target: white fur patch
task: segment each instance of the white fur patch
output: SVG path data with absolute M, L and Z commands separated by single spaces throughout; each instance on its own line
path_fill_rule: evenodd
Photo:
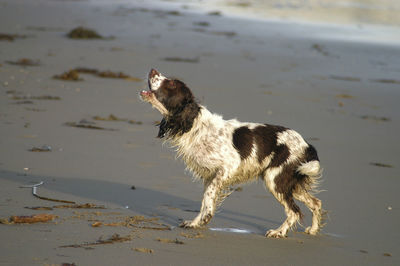
M 149 80 L 150 82 L 150 86 L 152 91 L 157 91 L 160 87 L 163 81 L 167 79 L 167 78 L 160 73 L 159 74 L 154 76 Z

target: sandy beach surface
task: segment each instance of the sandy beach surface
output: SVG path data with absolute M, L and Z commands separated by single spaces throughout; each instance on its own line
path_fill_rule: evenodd
M 222 9 L 206 10 L 167 1 L 160 5 L 147 1 L 123 1 L 0 0 L 0 265 L 400 265 L 400 211 L 399 200 L 400 178 L 399 143 L 400 121 L 400 54 L 399 29 L 393 26 L 317 24 L 240 18 L 225 14 Z M 260 182 L 244 185 L 229 197 L 206 229 L 186 230 L 177 227 L 181 220 L 193 218 L 200 207 L 202 184 L 194 181 L 170 148 L 156 137 L 157 129 L 154 124 L 162 118 L 158 112 L 139 100 L 138 92 L 146 87 L 146 76 L 151 67 L 184 80 L 203 105 L 227 118 L 283 125 L 295 129 L 317 148 L 324 170 L 321 199 L 329 217 L 320 235 L 313 237 L 305 234 L 301 225 L 285 239 L 266 239 L 265 231 L 279 226 L 284 218 L 283 209 Z M 66 34 L 78 26 L 96 30 L 103 39 L 70 39 Z M 21 225 L 12 221 L 11 216 L 30 216 L 39 214 L 55 215 L 51 221 Z M 69 76 L 79 79 L 74 81 L 54 78 L 76 68 Z M 310 224 L 310 213 L 301 205 L 305 215 L 304 224 Z M 49 201 L 42 197 L 67 201 L 75 203 Z M 28 186 L 42 183 L 34 189 Z

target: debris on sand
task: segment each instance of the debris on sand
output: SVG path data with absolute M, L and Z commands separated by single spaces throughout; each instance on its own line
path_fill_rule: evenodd
M 26 58 L 22 58 L 16 61 L 6 61 L 8 64 L 22 66 L 39 66 L 41 64 L 40 61 L 41 60 L 34 60 Z
M 210 25 L 210 23 L 206 21 L 199 21 L 197 22 L 193 22 L 193 25 L 196 26 L 205 27 L 209 27 Z
M 116 129 L 108 128 L 106 128 L 98 126 L 92 124 L 88 124 L 79 122 L 80 123 L 72 122 L 66 122 L 64 125 L 71 127 L 81 128 L 86 129 L 101 130 L 112 131 L 116 131 Z
M 103 121 L 127 121 L 127 119 L 123 119 L 119 118 L 112 114 L 111 113 L 108 117 L 94 116 L 93 118 L 94 120 Z
M 400 80 L 388 79 L 372 79 L 369 81 L 375 82 L 389 84 L 400 84 Z
M 60 248 L 66 248 L 70 247 L 75 248 L 83 248 L 93 246 L 108 244 L 111 244 L 125 242 L 129 241 L 133 238 L 130 236 L 120 236 L 119 234 L 115 233 L 109 238 L 105 240 L 104 241 L 101 237 L 97 240 L 93 242 L 85 242 L 81 244 L 77 244 L 67 245 L 60 246 Z
M 72 39 L 105 39 L 105 38 L 92 29 L 82 27 L 78 27 L 73 29 L 67 34 L 67 38 L 68 37 Z
M 333 75 L 329 76 L 329 78 L 342 81 L 360 82 L 361 80 L 360 78 L 356 77 L 344 76 L 340 76 Z
M 316 51 L 321 54 L 325 56 L 329 56 L 330 55 L 329 53 L 323 45 L 317 44 L 313 44 L 311 47 L 311 49 Z
M 44 184 L 44 183 L 42 180 L 41 182 L 37 184 L 31 185 L 20 186 L 20 188 L 32 188 L 32 194 L 36 197 L 43 200 L 58 202 L 73 204 L 77 204 L 75 202 L 71 201 L 55 199 L 41 196 L 37 194 L 37 187 L 38 187 Z
M 60 100 L 62 99 L 58 96 L 45 95 L 39 96 L 15 96 L 15 95 L 11 98 L 14 100 Z
M 199 232 L 193 234 L 182 232 L 181 231 L 180 235 L 186 238 L 198 239 L 206 237 L 205 236 L 205 235 Z
M 207 13 L 207 15 L 212 16 L 222 16 L 222 13 L 219 11 L 211 11 Z
M 373 121 L 378 122 L 387 122 L 391 121 L 391 119 L 387 117 L 381 117 L 370 115 L 363 115 L 362 117 L 361 115 L 361 119 Z
M 199 63 L 199 57 L 191 58 L 174 57 L 166 57 L 162 59 L 165 61 L 174 62 L 193 63 Z
M 164 243 L 169 243 L 178 244 L 182 245 L 180 244 L 184 244 L 184 242 L 177 239 L 178 238 L 174 239 L 170 239 L 158 238 L 157 241 Z
M 0 41 L 7 41 L 11 42 L 18 38 L 25 38 L 28 36 L 24 35 L 12 34 L 0 33 Z
M 105 71 L 100 71 L 96 69 L 95 69 L 79 67 L 70 70 L 60 75 L 55 75 L 54 78 L 57 79 L 66 80 L 70 80 L 77 81 L 82 80 L 84 79 L 80 78 L 79 74 L 90 74 L 99 77 L 103 78 L 122 79 L 130 81 L 139 82 L 143 81 L 142 80 L 142 79 L 130 76 L 122 72 L 115 72 L 107 70 Z
M 53 210 L 53 208 L 51 207 L 41 206 L 38 206 L 34 207 L 25 207 L 23 208 L 34 210 Z
M 32 224 L 30 223 L 46 222 L 54 220 L 57 216 L 50 214 L 35 214 L 37 215 L 23 216 L 11 216 L 9 220 L 5 219 L 0 219 L 0 223 L 5 224 L 12 224 L 27 223 Z
M 98 205 L 90 203 L 84 203 L 86 204 L 81 204 L 63 205 L 58 205 L 52 207 L 54 208 L 71 209 L 106 209 L 105 206 L 101 205 Z
M 56 79 L 62 80 L 75 81 L 81 81 L 84 79 L 80 78 L 78 71 L 77 71 L 73 69 L 58 75 L 54 75 L 53 78 Z
M 92 223 L 91 226 L 94 227 L 99 227 L 103 225 L 103 223 L 101 222 L 97 222 L 99 221 Z
M 154 250 L 153 249 L 145 248 L 133 248 L 132 250 L 143 253 L 150 253 L 150 254 L 154 253 Z
M 102 121 L 117 121 L 128 122 L 130 124 L 140 125 L 144 123 L 140 121 L 130 120 L 124 118 L 120 118 L 112 114 L 111 114 L 107 117 L 95 116 L 94 115 L 93 120 Z
M 353 96 L 348 94 L 342 93 L 344 94 L 338 94 L 337 93 L 336 98 L 347 99 L 352 99 L 355 97 Z
M 34 152 L 50 152 L 52 151 L 52 147 L 48 145 L 43 145 L 40 147 L 34 147 L 30 149 L 29 150 L 29 151 Z
M 109 226 L 114 227 L 120 226 L 124 227 L 142 229 L 152 230 L 163 231 L 168 231 L 172 229 L 167 225 L 158 222 L 159 218 L 147 218 L 143 216 L 139 215 L 135 215 L 137 216 L 131 216 L 125 217 L 121 220 L 116 222 L 106 223 L 98 221 L 96 221 L 90 225 L 93 227 Z
M 393 166 L 389 164 L 387 164 L 376 162 L 370 162 L 369 164 L 373 166 L 388 168 L 393 168 Z

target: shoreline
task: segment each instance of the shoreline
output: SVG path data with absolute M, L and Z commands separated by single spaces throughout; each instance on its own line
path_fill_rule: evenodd
M 123 1 L 111 2 L 107 0 L 92 0 L 89 2 L 95 5 L 111 7 L 119 4 L 121 8 L 131 8 L 155 10 L 161 10 L 173 12 L 182 12 L 182 14 L 200 16 L 206 16 L 214 12 L 225 19 L 247 22 L 255 24 L 259 23 L 266 24 L 275 24 L 279 26 L 299 28 L 305 27 L 309 29 L 306 34 L 311 38 L 352 42 L 364 44 L 378 44 L 390 46 L 400 46 L 400 30 L 399 25 L 372 23 L 352 21 L 342 22 L 335 20 L 329 22 L 325 22 L 320 19 L 313 19 L 299 18 L 277 17 L 261 15 L 253 15 L 250 11 L 236 10 L 232 7 L 222 4 L 218 5 L 193 3 L 185 4 L 185 2 L 174 2 L 156 1 L 156 5 L 153 3 L 136 2 L 136 0 L 129 2 Z M 227 12 L 225 8 L 229 8 Z M 330 32 L 329 36 L 326 32 Z M 334 33 L 332 37 L 331 33 Z

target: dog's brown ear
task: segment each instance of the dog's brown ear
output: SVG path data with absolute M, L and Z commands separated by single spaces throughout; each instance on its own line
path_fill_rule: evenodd
M 160 123 L 157 124 L 158 127 L 159 125 L 159 131 L 157 137 L 158 138 L 164 138 L 166 136 L 168 129 L 168 124 L 165 118 L 163 118 Z
M 152 68 L 149 73 L 148 77 L 149 79 L 157 75 L 160 75 L 160 71 L 159 73 L 156 69 Z

